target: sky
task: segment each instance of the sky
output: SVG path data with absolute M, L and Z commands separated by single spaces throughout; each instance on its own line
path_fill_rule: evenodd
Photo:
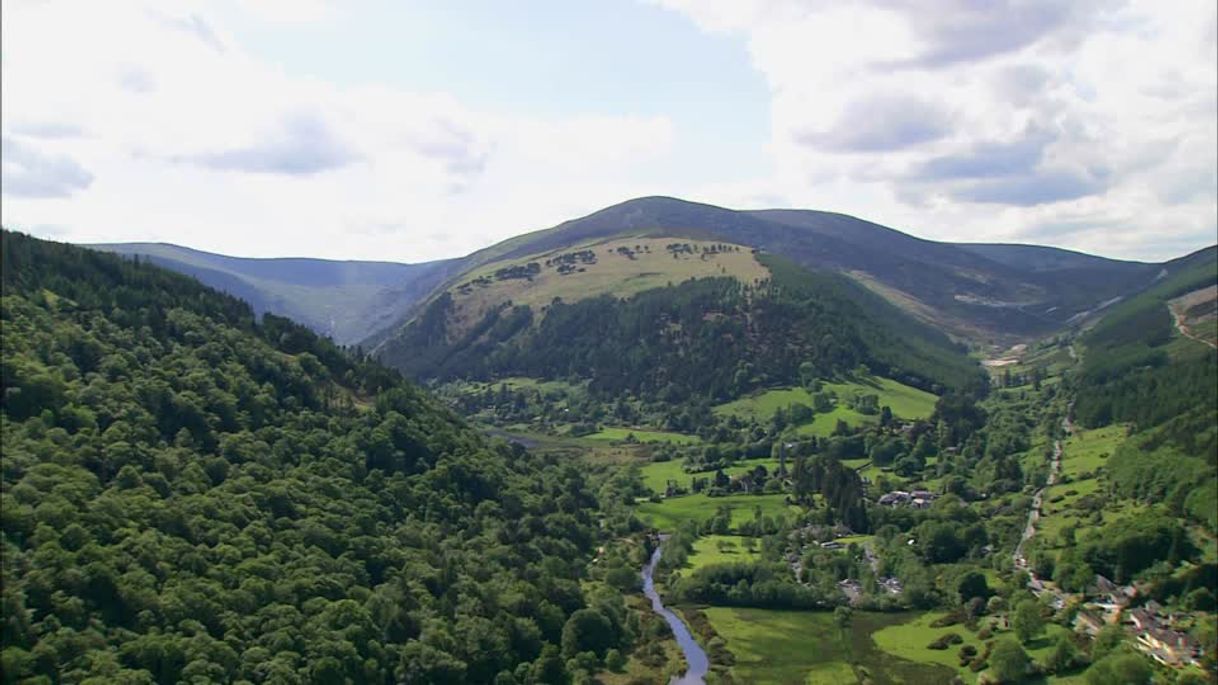
M 739 209 L 790 207 L 844 212 L 933 240 L 1043 243 L 1120 258 L 1158 261 L 1218 242 L 1218 15 L 1212 2 L 1157 0 L 858 0 L 518 0 L 227 0 L 87 1 L 7 0 L 0 6 L 1 218 L 6 227 L 70 242 L 164 241 L 231 255 L 420 261 L 453 257 L 638 196 L 668 195 Z

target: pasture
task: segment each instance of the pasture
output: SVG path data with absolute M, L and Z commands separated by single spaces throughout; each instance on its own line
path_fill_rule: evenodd
M 668 481 L 673 479 L 682 487 L 688 490 L 694 477 L 712 478 L 715 471 L 710 471 L 695 473 L 686 472 L 683 467 L 684 462 L 681 458 L 668 461 L 660 462 L 653 462 L 642 467 L 641 472 L 644 485 L 657 494 L 665 493 Z M 773 472 L 777 467 L 777 460 L 770 458 L 758 458 L 760 459 L 745 460 L 724 468 L 725 475 L 732 476 L 751 470 L 759 465 L 765 466 L 768 471 Z
M 902 624 L 887 626 L 873 635 L 874 641 L 885 652 L 909 661 L 924 664 L 941 666 L 952 669 L 967 683 L 977 683 L 979 675 L 966 666 L 960 666 L 959 651 L 966 645 L 971 645 L 980 653 L 985 651 L 985 643 L 977 634 L 961 624 L 944 627 L 935 627 L 930 624 L 945 615 L 941 612 L 928 612 Z M 1025 645 L 1025 649 L 1034 660 L 1042 661 L 1051 653 L 1057 636 L 1069 630 L 1057 624 L 1048 624 L 1044 635 Z M 929 649 L 928 645 L 947 633 L 956 633 L 963 641 L 944 650 Z M 982 626 L 989 624 L 1000 627 L 993 629 L 994 640 L 1011 634 L 1011 630 L 1002 628 L 996 617 L 984 617 L 979 621 Z
M 871 636 L 887 626 L 909 619 L 907 614 L 854 613 L 848 626 L 840 628 L 831 612 L 783 611 L 741 608 L 712 607 L 705 609 L 707 618 L 735 657 L 735 663 L 729 670 L 737 682 L 812 685 L 844 685 L 867 682 L 876 684 L 939 685 L 950 680 L 954 671 L 935 664 L 921 664 L 896 657 L 879 649 Z
M 674 530 L 684 521 L 704 521 L 713 517 L 720 506 L 732 507 L 732 528 L 753 518 L 755 510 L 760 507 L 763 515 L 774 516 L 785 514 L 794 510 L 785 503 L 785 495 L 778 494 L 766 495 L 741 495 L 712 498 L 702 493 L 664 499 L 659 502 L 639 502 L 637 509 L 638 517 L 652 527 L 661 530 Z
M 760 558 L 760 544 L 756 545 L 751 553 L 746 547 L 745 537 L 736 535 L 708 535 L 697 539 L 694 543 L 694 552 L 688 557 L 686 569 L 694 570 L 712 564 L 742 562 Z
M 858 412 L 848 406 L 848 398 L 858 395 L 871 394 L 878 396 L 878 406 L 888 406 L 896 417 L 910 420 L 928 418 L 933 412 L 937 397 L 932 394 L 900 383 L 894 380 L 880 377 L 870 377 L 866 379 L 823 383 L 824 390 L 833 392 L 837 398 L 835 405 L 831 411 L 816 415 L 813 420 L 800 426 L 797 431 L 802 435 L 829 436 L 840 418 L 852 427 L 878 421 L 878 414 L 866 415 Z M 789 387 L 762 391 L 715 407 L 715 413 L 723 416 L 732 415 L 745 420 L 767 421 L 780 409 L 784 409 L 793 404 L 813 405 L 812 395 L 804 388 Z
M 601 431 L 584 436 L 586 439 L 610 442 L 619 441 L 627 441 L 629 436 L 633 435 L 635 441 L 642 443 L 658 443 L 662 442 L 683 445 L 697 444 L 701 442 L 698 437 L 679 433 L 658 430 L 622 427 L 604 427 Z

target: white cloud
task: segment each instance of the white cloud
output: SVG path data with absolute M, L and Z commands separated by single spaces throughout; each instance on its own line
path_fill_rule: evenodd
M 634 172 L 670 152 L 673 126 L 664 117 L 578 116 L 545 119 L 477 110 L 444 93 L 413 92 L 382 85 L 346 86 L 292 75 L 247 53 L 200 2 L 23 3 L 3 5 L 4 225 L 34 231 L 54 225 L 56 237 L 77 241 L 166 240 L 222 252 L 262 256 L 292 254 L 341 258 L 421 260 L 460 255 L 528 229 L 538 228 L 648 190 L 633 183 Z M 251 3 L 260 20 L 279 23 L 323 20 L 338 10 L 323 3 Z
M 960 0 L 935 0 L 929 4 L 880 0 L 846 4 L 815 0 L 656 0 L 710 31 L 737 33 L 746 39 L 753 64 L 771 88 L 773 177 L 742 186 L 769 186 L 770 193 L 740 192 L 741 199 L 783 197 L 786 204 L 844 211 L 931 237 L 960 240 L 1033 240 L 1126 257 L 1163 258 L 1213 242 L 1218 228 L 1218 152 L 1214 8 L 1207 3 L 1134 0 L 1130 2 L 1029 0 L 979 4 Z
M 675 154 L 682 123 L 661 114 L 635 115 L 628 103 L 566 116 L 513 114 L 481 108 L 442 92 L 414 92 L 383 84 L 342 85 L 299 75 L 252 55 L 203 0 L 81 3 L 12 1 L 1 4 L 4 53 L 0 83 L 5 144 L 3 222 L 14 228 L 53 227 L 59 237 L 77 241 L 166 240 L 228 253 L 416 260 L 456 256 L 524 231 L 546 227 L 628 197 L 664 193 L 735 207 L 798 206 L 843 211 L 929 237 L 972 240 L 1036 240 L 1118 256 L 1158 258 L 1213 241 L 1218 211 L 1218 89 L 1214 9 L 1201 2 L 1012 0 L 977 10 L 965 0 L 935 0 L 931 6 L 887 0 L 845 4 L 819 0 L 657 0 L 709 31 L 743 36 L 753 65 L 770 86 L 770 173 L 742 181 L 693 186 L 681 178 Z M 341 19 L 351 6 L 317 1 L 234 0 L 250 21 L 277 29 Z M 737 178 L 727 157 L 722 178 Z M 677 168 L 671 179 L 654 170 Z

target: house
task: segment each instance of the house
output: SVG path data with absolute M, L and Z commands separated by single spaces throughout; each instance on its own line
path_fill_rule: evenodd
M 1198 663 L 1202 651 L 1198 642 L 1186 634 L 1160 627 L 1151 627 L 1138 633 L 1137 637 L 1139 645 L 1157 661 L 1169 666 L 1175 666 Z
M 1097 594 L 1106 595 L 1110 595 L 1118 591 L 1118 586 L 1103 575 L 1096 574 L 1093 586 Z
M 1077 629 L 1093 636 L 1099 633 L 1105 624 L 1103 619 L 1090 611 L 1082 610 L 1077 613 L 1074 624 Z
M 1143 631 L 1159 627 L 1159 622 L 1155 615 L 1145 608 L 1138 608 L 1126 612 L 1126 618 L 1138 631 Z
M 917 490 L 910 492 L 896 490 L 881 496 L 877 501 L 881 506 L 894 506 L 909 505 L 919 509 L 928 508 L 938 496 L 930 491 L 922 490 Z
M 903 491 L 893 491 L 879 497 L 878 503 L 883 506 L 896 506 L 910 503 L 911 499 L 910 493 Z

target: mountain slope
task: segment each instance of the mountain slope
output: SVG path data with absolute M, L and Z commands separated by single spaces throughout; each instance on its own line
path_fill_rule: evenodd
M 726 401 L 762 387 L 800 383 L 802 378 L 847 375 L 863 364 L 878 373 L 937 392 L 978 382 L 976 366 L 942 334 L 917 321 L 850 280 L 832 273 L 813 273 L 775 255 L 756 255 L 737 245 L 661 237 L 628 239 L 643 249 L 654 243 L 649 257 L 621 255 L 617 240 L 552 255 L 584 255 L 590 271 L 608 260 L 614 269 L 644 268 L 652 285 L 632 290 L 630 277 L 611 285 L 627 290 L 603 290 L 593 271 L 551 274 L 556 257 L 523 256 L 520 261 L 492 262 L 493 275 L 462 280 L 429 303 L 417 318 L 375 351 L 382 360 L 419 379 L 491 379 L 517 375 L 551 379 L 587 379 L 593 391 L 605 397 L 627 395 L 670 403 L 695 400 Z M 547 294 L 540 297 L 529 292 L 536 287 Z
M 347 356 L 326 339 L 274 314 L 257 321 L 248 305 L 157 266 L 6 232 L 0 233 L 2 352 L 0 527 L 3 532 L 3 669 L 6 682 L 309 682 L 344 683 L 560 682 L 569 678 L 558 646 L 582 651 L 586 644 L 563 635 L 572 615 L 605 627 L 590 646 L 600 656 L 628 640 L 621 597 L 587 597 L 579 585 L 597 533 L 596 503 L 578 469 L 539 459 L 517 448 L 489 444 L 455 415 L 384 367 Z
M 1150 283 L 1160 268 L 1156 265 L 1113 260 L 1046 247 L 1014 245 L 966 245 L 922 240 L 893 229 L 845 215 L 807 210 L 772 210 L 738 211 L 666 197 L 647 197 L 624 202 L 549 229 L 522 235 L 468 256 L 453 272 L 459 274 L 490 264 L 505 264 L 535 255 L 618 237 L 653 236 L 728 242 L 781 255 L 806 268 L 843 272 L 912 314 L 955 335 L 979 341 L 1011 341 L 1054 331 L 1070 324 L 1076 316 Z
M 1074 382 L 1077 398 L 1075 409 L 1079 422 L 1090 428 L 1118 423 L 1129 424 L 1129 438 L 1113 455 L 1108 465 L 1116 493 L 1148 502 L 1165 502 L 1177 516 L 1187 516 L 1218 531 L 1218 492 L 1213 485 L 1218 473 L 1218 352 L 1201 337 L 1179 329 L 1170 306 L 1184 296 L 1200 294 L 1192 306 L 1208 303 L 1206 312 L 1213 310 L 1213 294 L 1218 288 L 1218 251 L 1211 247 L 1169 263 L 1156 285 L 1117 305 L 1081 338 L 1083 353 L 1082 371 Z
M 195 277 L 202 283 L 247 301 L 257 314 L 273 312 L 296 320 L 342 344 L 357 344 L 376 332 L 401 320 L 417 300 L 425 296 L 446 277 L 455 264 L 451 260 L 414 264 L 293 258 L 257 259 L 225 256 L 162 243 L 119 243 L 91 245 L 87 247 L 130 256 L 138 255 L 166 268 Z

